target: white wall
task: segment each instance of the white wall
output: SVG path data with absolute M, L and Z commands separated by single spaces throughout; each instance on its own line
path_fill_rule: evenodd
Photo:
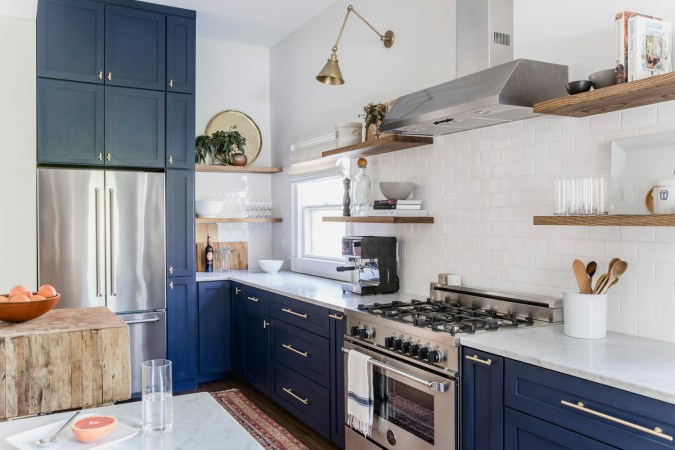
M 672 0 L 625 0 L 620 2 L 609 0 L 568 0 L 564 1 L 514 0 L 514 57 L 534 59 L 564 64 L 570 66 L 570 80 L 588 79 L 588 75 L 596 71 L 615 67 L 615 42 L 614 17 L 617 12 L 625 10 L 654 15 L 675 24 L 675 6 Z
M 7 292 L 14 284 L 23 284 L 30 288 L 36 287 L 37 280 L 36 239 L 36 151 L 35 36 L 35 21 L 0 15 L 0 52 L 3 68 L 0 72 L 0 164 L 0 210 L 3 216 L 0 225 L 0 292 Z

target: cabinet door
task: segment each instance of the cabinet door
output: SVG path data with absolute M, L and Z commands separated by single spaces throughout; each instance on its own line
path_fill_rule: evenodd
M 219 281 L 217 282 L 202 282 L 198 284 L 199 362 L 199 382 L 208 381 L 221 378 L 231 369 L 232 342 L 231 329 L 231 308 L 229 294 L 229 281 Z
M 96 165 L 103 165 L 104 125 L 104 87 L 92 84 L 46 79 L 37 79 L 37 126 L 37 162 Z
M 195 31 L 195 19 L 168 15 L 167 20 L 167 91 L 174 92 L 195 93 L 195 50 L 196 46 Z
M 566 450 L 573 449 L 596 450 L 607 450 L 616 448 L 579 434 L 505 407 L 504 444 L 504 450 Z M 476 450 L 484 448 L 476 446 Z
M 194 172 L 182 170 L 166 170 L 166 194 L 167 276 L 171 277 L 190 276 L 195 274 L 195 239 L 194 216 Z
M 167 93 L 166 128 L 166 168 L 194 169 L 195 165 L 194 159 L 195 149 L 195 104 L 194 95 L 190 94 Z
M 243 313 L 244 319 L 244 374 L 245 378 L 248 382 L 267 395 L 270 396 L 270 317 L 250 308 L 245 308 Z
M 497 450 L 502 449 L 503 441 L 503 396 L 504 362 L 502 357 L 464 347 L 462 354 L 463 379 L 462 384 L 462 433 L 463 449 Z
M 113 87 L 107 86 L 105 90 L 105 135 L 106 165 L 131 167 L 164 168 L 165 144 L 165 96 L 164 92 Z
M 242 285 L 232 281 L 230 291 L 232 301 L 233 321 L 233 367 L 240 375 L 244 375 L 244 354 L 245 350 L 244 341 L 244 325 L 243 321 L 244 301 L 244 291 Z
M 167 351 L 168 359 L 172 361 L 172 369 L 174 392 L 195 389 L 196 385 L 197 325 L 197 299 L 196 282 L 194 277 L 177 277 L 166 280 L 168 284 L 167 293 Z
M 55 78 L 94 83 L 103 83 L 104 59 L 104 4 L 87 0 L 42 0 L 38 3 L 37 22 L 37 76 L 42 77 Z
M 166 19 L 164 14 L 119 6 L 105 5 L 105 84 L 146 89 L 164 90 L 165 83 Z
M 330 436 L 333 443 L 341 448 L 345 448 L 345 401 L 344 368 L 344 358 L 342 349 L 346 332 L 346 321 L 344 318 L 344 313 L 330 310 L 330 335 L 331 389 L 330 393 L 331 399 L 331 431 Z

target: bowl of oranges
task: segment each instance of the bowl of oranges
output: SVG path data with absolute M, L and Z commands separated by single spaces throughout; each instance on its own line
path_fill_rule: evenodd
M 9 293 L 0 295 L 0 320 L 7 322 L 22 322 L 34 319 L 43 315 L 53 308 L 57 304 L 61 297 L 53 286 L 49 285 L 43 285 L 34 293 L 24 286 L 18 285 L 12 288 Z

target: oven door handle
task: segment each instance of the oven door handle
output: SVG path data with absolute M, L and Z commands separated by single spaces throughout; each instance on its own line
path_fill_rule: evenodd
M 402 376 L 408 379 L 424 385 L 433 391 L 442 392 L 447 392 L 450 387 L 450 382 L 439 382 L 426 380 L 406 371 L 393 367 L 372 358 L 368 361 L 373 365 Z M 351 350 L 343 347 L 342 351 L 348 355 Z

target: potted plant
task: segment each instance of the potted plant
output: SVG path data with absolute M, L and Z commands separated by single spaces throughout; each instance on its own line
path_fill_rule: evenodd
M 377 138 L 377 128 L 385 117 L 387 112 L 387 105 L 383 103 L 376 104 L 370 103 L 363 108 L 364 113 L 359 116 L 364 119 L 366 131 L 366 142 Z
M 209 136 L 203 135 L 197 136 L 195 140 L 195 163 L 200 164 L 205 163 L 207 155 L 211 156 L 214 164 L 223 165 L 245 166 L 247 162 L 244 148 L 247 140 L 236 130 L 236 126 L 232 126 L 228 131 L 217 131 Z

